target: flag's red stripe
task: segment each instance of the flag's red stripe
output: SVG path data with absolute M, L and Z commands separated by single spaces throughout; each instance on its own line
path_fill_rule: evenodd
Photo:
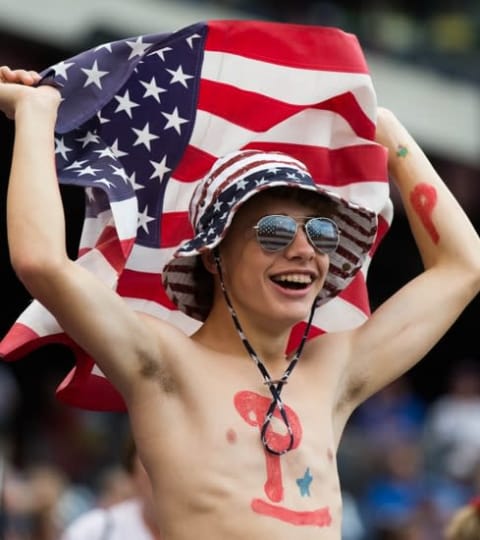
M 172 173 L 172 177 L 179 181 L 188 182 L 196 181 L 203 177 L 208 171 L 216 160 L 216 157 L 196 147 L 189 145 L 186 148 L 178 165 Z
M 97 241 L 95 246 L 103 255 L 112 267 L 119 273 L 121 272 L 125 264 L 125 262 L 133 246 L 135 239 L 119 240 L 116 229 L 111 226 L 106 226 Z
M 339 295 L 343 300 L 353 305 L 360 310 L 368 317 L 370 314 L 370 308 L 368 295 L 365 280 L 362 272 L 358 272 L 348 287 L 342 291 Z
M 171 247 L 179 245 L 182 242 L 193 237 L 193 231 L 188 216 L 188 212 L 184 211 L 182 212 L 165 212 L 162 214 L 160 223 L 161 229 L 161 243 L 162 247 Z
M 325 27 L 297 25 L 284 25 L 280 23 L 256 21 L 238 23 L 233 21 L 209 21 L 207 38 L 205 46 L 206 51 L 218 51 L 242 56 L 257 60 L 290 67 L 340 72 L 368 73 L 368 67 L 358 42 L 354 35 Z
M 287 143 L 257 141 L 249 143 L 244 148 L 268 151 L 277 150 L 297 158 L 305 164 L 317 182 L 339 187 L 356 182 L 369 181 L 387 181 L 386 172 L 385 153 L 383 147 L 374 144 L 353 146 L 333 150 L 319 147 Z
M 37 347 L 40 336 L 31 328 L 19 322 L 15 322 L 5 337 L 0 341 L 0 356 L 5 358 L 7 360 L 15 360 L 21 357 L 25 353 L 25 349 L 28 345 L 30 351 Z
M 289 341 L 287 345 L 287 353 L 290 353 L 298 347 L 300 343 L 304 333 L 306 326 L 306 322 L 302 322 L 295 325 L 290 334 Z M 321 334 L 325 333 L 324 330 L 312 325 L 309 334 L 309 339 Z
M 124 270 L 119 280 L 117 290 L 120 295 L 127 298 L 139 298 L 155 302 L 162 305 L 172 310 L 177 308 L 166 295 L 163 288 L 160 274 L 140 272 L 129 270 Z
M 93 364 L 92 360 L 83 353 L 83 351 L 79 351 L 76 355 L 76 365 L 58 387 L 56 391 L 56 395 L 58 399 L 72 406 L 84 409 L 98 411 L 109 411 L 122 412 L 126 411 L 126 405 L 121 395 L 107 379 L 101 376 L 92 374 L 91 369 Z
M 319 104 L 315 108 L 334 112 L 340 115 L 346 119 L 355 133 L 360 137 L 361 137 L 373 140 L 375 136 L 375 125 L 365 113 L 354 96 L 351 92 L 349 92 L 335 96 Z
M 71 347 L 73 343 L 71 339 L 64 333 L 49 334 L 44 336 L 39 336 L 37 332 L 32 328 L 20 322 L 15 322 L 7 334 L 0 342 L 0 357 L 7 361 L 14 361 L 22 358 L 31 352 L 43 346 L 50 344 L 63 344 Z
M 390 225 L 383 217 L 382 215 L 378 215 L 378 225 L 377 234 L 373 245 L 370 251 L 371 257 L 375 253 L 380 243 L 389 229 Z
M 306 109 L 311 109 L 329 110 L 340 114 L 347 120 L 358 135 L 365 138 L 373 138 L 375 126 L 362 110 L 352 93 L 346 93 L 331 99 L 318 103 L 296 105 L 278 100 L 261 94 L 245 90 L 215 81 L 203 80 L 200 86 L 198 102 L 198 109 L 206 111 L 225 119 L 234 124 L 238 125 L 255 132 L 263 132 Z

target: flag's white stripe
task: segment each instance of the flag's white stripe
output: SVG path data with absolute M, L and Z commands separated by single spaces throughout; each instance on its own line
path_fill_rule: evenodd
M 55 334 L 61 333 L 62 331 L 55 318 L 39 302 L 34 301 L 24 310 L 16 321 L 26 326 L 33 330 L 38 336 L 43 337 Z
M 312 109 L 306 109 L 277 124 L 265 132 L 260 133 L 247 129 L 209 112 L 198 110 L 190 144 L 209 154 L 218 158 L 247 144 L 255 141 L 298 144 L 300 135 L 301 144 L 334 149 L 358 145 L 373 144 L 370 140 L 358 137 L 347 122 L 340 115 L 327 111 Z M 332 131 L 322 126 L 335 126 L 334 136 L 332 140 Z
M 171 258 L 175 248 L 155 248 L 143 246 L 135 244 L 132 249 L 131 254 L 126 264 L 126 269 L 139 272 L 152 273 L 159 273 L 162 271 L 163 267 Z
M 195 188 L 198 184 L 200 180 L 193 182 L 186 183 L 178 180 L 171 176 L 167 184 L 164 196 L 163 207 L 163 212 L 188 212 L 191 199 Z
M 332 97 L 348 92 L 353 93 L 366 115 L 373 120 L 376 113 L 376 103 L 374 90 L 370 75 L 362 73 L 312 70 L 279 65 L 231 54 L 211 51 L 206 51 L 201 74 L 202 79 L 219 82 L 296 105 L 303 105 L 321 102 Z M 291 80 L 291 85 L 285 82 Z M 249 73 L 247 78 L 244 73 Z
M 111 203 L 111 207 L 115 222 L 115 227 L 120 240 L 136 238 L 138 209 L 136 196 L 122 201 L 115 201 Z
M 86 216 L 83 223 L 81 243 L 81 248 L 94 247 L 103 231 L 107 226 L 114 226 L 114 223 L 112 213 L 110 209 L 100 213 L 95 217 Z
M 367 318 L 364 312 L 350 303 L 339 297 L 335 297 L 317 309 L 314 316 L 313 323 L 316 327 L 320 328 L 326 332 L 334 332 L 348 330 L 356 327 L 362 324 Z

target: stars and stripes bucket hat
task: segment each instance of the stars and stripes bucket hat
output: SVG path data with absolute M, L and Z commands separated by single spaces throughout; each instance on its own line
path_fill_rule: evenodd
M 308 191 L 332 202 L 335 207 L 335 214 L 329 217 L 335 221 L 340 232 L 338 248 L 329 254 L 330 260 L 329 270 L 323 287 L 317 298 L 317 307 L 336 296 L 348 286 L 362 266 L 375 240 L 377 231 L 377 217 L 375 212 L 344 199 L 332 191 L 318 185 L 302 162 L 284 153 L 255 150 L 239 150 L 219 158 L 196 188 L 190 201 L 189 216 L 194 233 L 194 237 L 180 245 L 164 268 L 162 274 L 163 286 L 168 297 L 181 311 L 199 321 L 203 321 L 207 318 L 211 305 L 198 305 L 196 292 L 201 285 L 196 282 L 194 269 L 199 255 L 204 252 L 216 248 L 226 236 L 236 213 L 244 203 L 259 193 L 272 188 L 284 187 Z

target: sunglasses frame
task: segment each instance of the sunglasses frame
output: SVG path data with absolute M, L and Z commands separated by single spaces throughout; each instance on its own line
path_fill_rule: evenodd
M 319 216 L 293 216 L 281 214 L 268 214 L 261 217 L 253 228 L 255 230 L 257 242 L 267 253 L 275 253 L 287 248 L 294 240 L 298 232 L 299 224 L 301 225 L 309 242 L 316 251 L 321 254 L 329 254 L 335 252 L 338 246 L 340 239 L 340 231 L 335 221 L 331 218 Z M 258 234 L 260 221 L 270 217 L 279 218 L 285 218 L 289 220 L 293 220 L 295 224 L 295 231 L 291 239 L 286 244 L 275 249 L 267 249 Z M 337 233 L 336 243 L 333 248 L 326 251 L 318 247 L 312 239 L 308 229 L 308 224 L 315 220 L 320 220 L 323 222 L 327 222 L 333 225 Z M 303 220 L 303 224 L 298 222 Z

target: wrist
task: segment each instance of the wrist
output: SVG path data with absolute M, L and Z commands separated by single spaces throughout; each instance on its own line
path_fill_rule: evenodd
M 29 92 L 20 97 L 15 108 L 15 122 L 21 121 L 26 117 L 33 117 L 37 118 L 41 117 L 43 121 L 56 121 L 57 113 L 60 102 L 60 95 L 57 90 L 50 88 L 46 88 L 42 87 L 32 92 Z

